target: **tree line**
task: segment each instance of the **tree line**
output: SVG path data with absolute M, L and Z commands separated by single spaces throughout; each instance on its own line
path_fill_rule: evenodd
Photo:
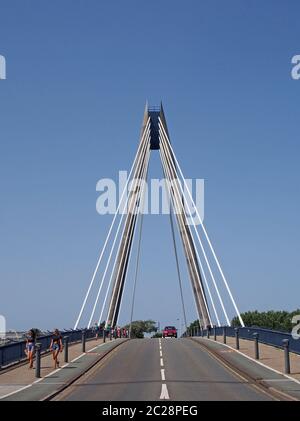
M 244 322 L 245 326 L 250 327 L 257 327 L 286 332 L 291 332 L 294 324 L 292 322 L 293 316 L 300 315 L 300 309 L 290 312 L 284 310 L 276 311 L 272 310 L 260 312 L 256 310 L 254 311 L 248 311 L 240 314 Z M 242 326 L 240 324 L 239 318 L 236 315 L 231 322 L 231 326 L 236 327 Z M 200 327 L 199 320 L 196 320 L 190 324 L 189 329 L 197 328 Z

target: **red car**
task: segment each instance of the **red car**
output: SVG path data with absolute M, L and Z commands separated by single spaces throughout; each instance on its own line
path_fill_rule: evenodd
M 166 326 L 163 331 L 163 338 L 168 337 L 172 337 L 177 338 L 177 329 L 173 326 Z

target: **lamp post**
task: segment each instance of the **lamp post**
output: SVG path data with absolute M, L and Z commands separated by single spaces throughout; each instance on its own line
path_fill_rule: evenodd
M 180 339 L 181 335 L 181 318 L 177 318 L 176 320 L 178 321 L 178 327 L 179 325 L 178 332 L 178 336 Z

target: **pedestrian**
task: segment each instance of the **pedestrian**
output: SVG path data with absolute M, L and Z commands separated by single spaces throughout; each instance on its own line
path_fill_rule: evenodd
M 98 339 L 100 331 L 100 324 L 99 327 L 97 322 L 95 322 L 94 327 L 95 334 L 95 338 Z
M 29 369 L 32 369 L 33 367 L 33 361 L 35 350 L 35 348 L 36 334 L 34 329 L 30 329 L 27 334 L 26 337 L 26 342 L 25 353 L 27 356 L 29 363 Z
M 52 352 L 54 363 L 54 367 L 55 369 L 59 367 L 59 363 L 58 358 L 59 353 L 62 352 L 63 348 L 62 340 L 62 336 L 58 329 L 55 329 L 53 333 L 53 335 L 51 339 L 50 349 Z

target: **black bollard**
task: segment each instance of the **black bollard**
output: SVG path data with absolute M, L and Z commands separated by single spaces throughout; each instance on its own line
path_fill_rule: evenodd
M 217 339 L 216 331 L 216 327 L 214 324 L 214 341 L 218 340 Z
M 223 329 L 223 343 L 226 344 L 226 326 L 224 326 Z
M 36 359 L 35 376 L 36 378 L 40 378 L 41 376 L 41 345 L 40 343 L 36 343 Z
M 104 328 L 103 330 L 103 343 L 107 342 L 106 341 L 106 332 Z
M 289 341 L 290 340 L 286 339 L 282 341 L 283 343 L 284 354 L 285 368 L 285 372 L 286 374 L 290 374 L 290 360 L 289 345 Z
M 64 362 L 67 363 L 68 361 L 68 350 L 69 342 L 69 338 L 70 337 L 66 336 L 64 338 Z
M 253 333 L 254 340 L 254 344 L 255 358 L 256 359 L 258 360 L 259 358 L 259 335 L 256 331 L 255 333 Z
M 86 351 L 86 332 L 84 329 L 82 332 L 82 352 L 85 353 Z
M 239 329 L 237 328 L 235 328 L 235 332 L 236 344 L 236 348 L 238 351 L 240 347 L 239 346 Z

